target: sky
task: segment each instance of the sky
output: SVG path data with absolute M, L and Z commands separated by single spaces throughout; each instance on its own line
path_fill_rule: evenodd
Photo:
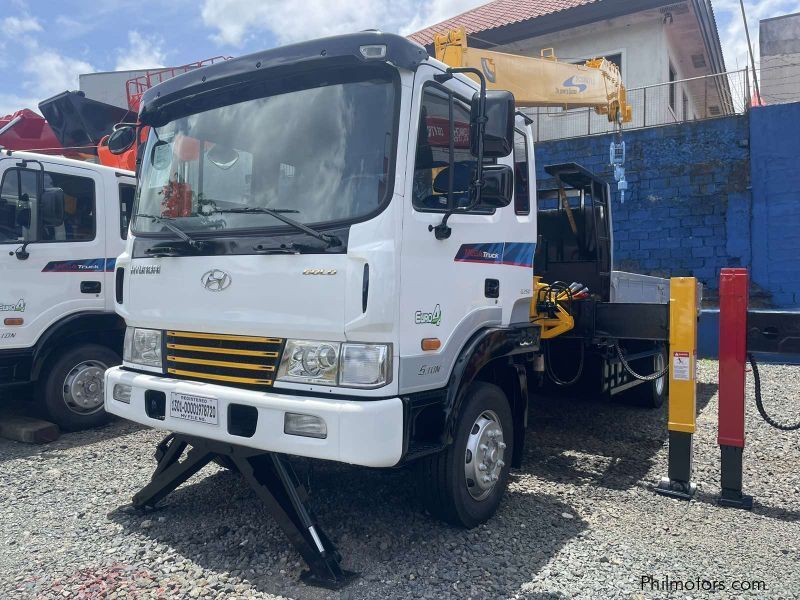
M 270 0 L 3 0 L 0 18 L 0 116 L 24 107 L 36 109 L 39 101 L 66 90 L 78 89 L 78 74 L 100 71 L 121 70 L 184 64 L 216 55 L 235 56 L 305 39 L 372 28 L 403 34 L 408 34 L 481 4 L 486 0 Z M 728 69 L 743 68 L 747 63 L 747 49 L 738 0 L 712 0 Z M 756 53 L 758 46 L 758 20 L 800 11 L 800 0 L 746 0 L 745 4 Z

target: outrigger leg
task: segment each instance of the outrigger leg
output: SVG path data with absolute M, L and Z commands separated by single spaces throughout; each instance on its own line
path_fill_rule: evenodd
M 236 467 L 245 480 L 266 505 L 270 513 L 310 568 L 301 575 L 301 580 L 310 585 L 339 590 L 359 575 L 341 568 L 341 557 L 336 547 L 319 526 L 311 509 L 307 504 L 308 495 L 285 456 L 207 440 L 172 434 L 159 443 L 155 455 L 158 463 L 150 483 L 134 496 L 132 503 L 135 508 L 141 509 L 153 506 L 218 456 L 227 457 Z

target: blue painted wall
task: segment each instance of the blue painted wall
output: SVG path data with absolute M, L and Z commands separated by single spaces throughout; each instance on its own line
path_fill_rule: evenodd
M 750 188 L 749 123 L 747 115 L 625 132 L 624 137 L 627 147 L 627 176 L 630 188 L 622 205 L 616 192 L 612 203 L 615 243 L 615 264 L 618 269 L 661 276 L 697 276 L 705 285 L 712 303 L 718 285 L 719 271 L 722 267 L 737 266 L 750 267 L 752 262 L 750 227 L 751 199 Z M 536 145 L 538 189 L 552 188 L 555 182 L 543 171 L 545 165 L 565 162 L 576 162 L 613 182 L 613 175 L 608 165 L 609 145 L 613 136 L 596 136 L 540 143 Z
M 752 266 L 751 277 L 754 283 L 770 292 L 773 304 L 783 307 L 797 307 L 800 302 L 800 216 L 800 103 L 755 108 L 750 113 L 751 159 L 752 175 Z

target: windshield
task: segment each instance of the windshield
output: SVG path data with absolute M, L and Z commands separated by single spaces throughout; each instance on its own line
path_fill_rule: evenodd
M 243 101 L 181 117 L 151 130 L 144 150 L 134 229 L 136 233 L 168 232 L 163 219 L 168 219 L 185 231 L 221 231 L 288 227 L 274 215 L 275 211 L 305 225 L 358 220 L 379 210 L 387 199 L 392 184 L 389 180 L 395 142 L 395 86 L 392 74 L 369 72 L 369 79 L 357 79 L 351 71 L 310 87 Z

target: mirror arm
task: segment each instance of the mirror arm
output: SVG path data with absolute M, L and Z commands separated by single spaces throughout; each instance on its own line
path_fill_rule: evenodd
M 477 120 L 478 132 L 478 150 L 476 172 L 476 177 L 473 184 L 475 191 L 474 197 L 470 204 L 461 211 L 451 207 L 444 214 L 442 220 L 438 226 L 429 225 L 429 231 L 433 231 L 437 240 L 444 240 L 450 237 L 452 230 L 447 224 L 450 216 L 457 212 L 468 212 L 480 204 L 483 185 L 483 163 L 485 126 L 488 119 L 486 113 L 486 80 L 484 75 L 479 69 L 472 67 L 451 67 L 445 72 L 446 79 L 437 75 L 435 79 L 440 82 L 451 78 L 454 73 L 469 73 L 478 77 L 480 85 L 479 115 Z M 451 137 L 454 132 L 450 132 Z
M 28 167 L 28 163 L 36 163 L 38 166 L 42 176 L 37 178 L 37 203 L 44 193 L 44 182 L 45 168 L 41 161 L 34 159 L 22 159 L 16 166 L 24 169 Z M 13 252 L 18 260 L 27 260 L 31 254 L 27 250 L 27 246 L 32 242 L 29 240 L 25 242 Z
M 18 260 L 26 260 L 29 258 L 30 254 L 26 249 L 31 242 L 30 240 L 23 242 L 22 246 L 21 246 L 14 251 L 14 254 Z

